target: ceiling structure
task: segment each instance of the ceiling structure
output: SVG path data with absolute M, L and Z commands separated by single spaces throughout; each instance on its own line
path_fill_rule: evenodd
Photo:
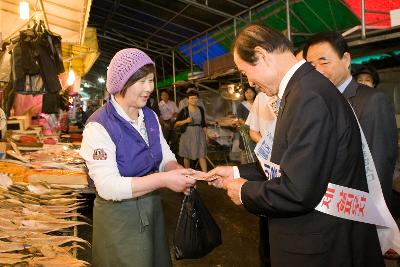
M 385 45 L 388 41 L 399 44 L 400 36 L 398 28 L 390 28 L 389 10 L 400 8 L 400 1 L 396 0 L 389 1 L 365 0 L 367 37 L 361 40 L 361 9 L 359 0 L 235 0 L 137 0 L 133 1 L 113 0 L 93 0 L 90 13 L 89 25 L 96 28 L 101 55 L 84 79 L 95 83 L 100 76 L 105 77 L 108 64 L 115 53 L 121 49 L 129 47 L 139 48 L 147 52 L 156 63 L 158 82 L 165 80 L 164 86 L 172 83 L 174 72 L 177 80 L 188 80 L 188 73 L 198 70 L 204 70 L 206 61 L 227 54 L 237 31 L 249 22 L 260 22 L 273 27 L 285 33 L 289 34 L 296 47 L 300 47 L 306 38 L 314 33 L 322 31 L 337 31 L 345 33 L 356 55 L 364 55 L 372 52 L 377 45 L 383 53 L 391 52 L 395 47 L 391 45 Z M 289 29 L 287 15 L 290 14 Z
M 63 42 L 77 44 L 82 44 L 84 40 L 84 36 L 89 16 L 91 0 L 69 0 L 67 5 L 64 0 L 28 0 L 30 8 L 30 20 L 21 20 L 19 16 L 19 0 L 0 0 L 0 26 L 1 40 L 6 40 L 16 35 L 21 30 L 25 28 L 30 24 L 32 19 L 44 20 L 46 28 L 62 36 Z
M 118 50 L 128 47 L 135 47 L 144 50 L 156 63 L 158 75 L 164 77 L 172 75 L 172 51 L 175 51 L 175 70 L 177 74 L 191 68 L 190 59 L 177 49 L 191 38 L 202 35 L 208 30 L 214 27 L 218 31 L 218 25 L 231 20 L 236 17 L 239 21 L 244 19 L 236 15 L 261 6 L 271 1 L 265 0 L 228 0 L 224 1 L 206 0 L 193 1 L 189 0 L 177 0 L 173 1 L 157 0 L 146 1 L 142 0 L 131 1 L 107 0 L 94 0 L 90 14 L 89 26 L 96 27 L 101 55 L 87 78 L 91 80 L 100 76 L 105 76 L 106 68 L 111 58 Z

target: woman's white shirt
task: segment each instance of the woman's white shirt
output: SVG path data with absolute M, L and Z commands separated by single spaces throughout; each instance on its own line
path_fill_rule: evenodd
M 254 101 L 246 121 L 245 124 L 249 126 L 251 130 L 259 132 L 262 136 L 266 129 L 275 128 L 276 116 L 272 107 L 271 104 L 275 99 L 275 97 L 268 97 L 265 93 L 259 92 Z
M 80 151 L 79 153 L 86 162 L 89 171 L 89 175 L 94 182 L 98 193 L 103 199 L 118 201 L 131 198 L 133 197 L 132 193 L 131 182 L 132 177 L 124 177 L 120 175 L 116 160 L 116 147 L 105 128 L 100 124 L 96 122 L 89 122 L 86 126 L 83 132 L 83 138 Z M 133 122 L 119 104 L 115 100 L 113 95 L 110 100 L 119 115 L 131 124 L 140 134 L 148 145 L 148 138 L 144 120 L 144 115 L 142 109 L 139 109 L 139 115 L 137 123 Z M 176 161 L 175 156 L 170 149 L 162 133 L 161 127 L 157 117 L 162 154 L 162 160 L 159 167 L 159 171 L 163 171 L 166 164 L 171 161 Z M 102 157 L 95 157 L 93 153 L 102 153 Z

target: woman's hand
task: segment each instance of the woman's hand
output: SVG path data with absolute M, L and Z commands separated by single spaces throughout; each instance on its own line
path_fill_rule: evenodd
M 187 192 L 189 188 L 195 185 L 196 181 L 196 180 L 188 176 L 195 174 L 195 170 L 187 169 L 176 169 L 166 172 L 162 173 L 163 186 L 175 192 Z
M 189 118 L 185 119 L 185 123 L 191 123 L 193 121 L 192 117 L 187 117 Z

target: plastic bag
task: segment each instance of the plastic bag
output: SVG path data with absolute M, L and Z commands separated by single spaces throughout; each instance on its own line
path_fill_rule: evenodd
M 191 188 L 190 194 L 185 196 L 182 205 L 174 237 L 174 246 L 176 259 L 194 259 L 202 257 L 209 253 L 216 247 L 222 244 L 221 233 L 220 229 L 211 215 L 203 203 L 196 189 Z

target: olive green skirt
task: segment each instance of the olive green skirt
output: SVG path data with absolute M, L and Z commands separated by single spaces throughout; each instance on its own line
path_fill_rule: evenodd
M 160 197 L 158 193 L 154 192 L 141 197 L 122 201 L 108 201 L 103 199 L 97 195 L 94 202 L 93 215 L 93 233 L 92 254 L 93 266 L 98 267 L 158 267 L 171 266 L 171 262 L 165 230 L 165 226 L 163 212 Z

